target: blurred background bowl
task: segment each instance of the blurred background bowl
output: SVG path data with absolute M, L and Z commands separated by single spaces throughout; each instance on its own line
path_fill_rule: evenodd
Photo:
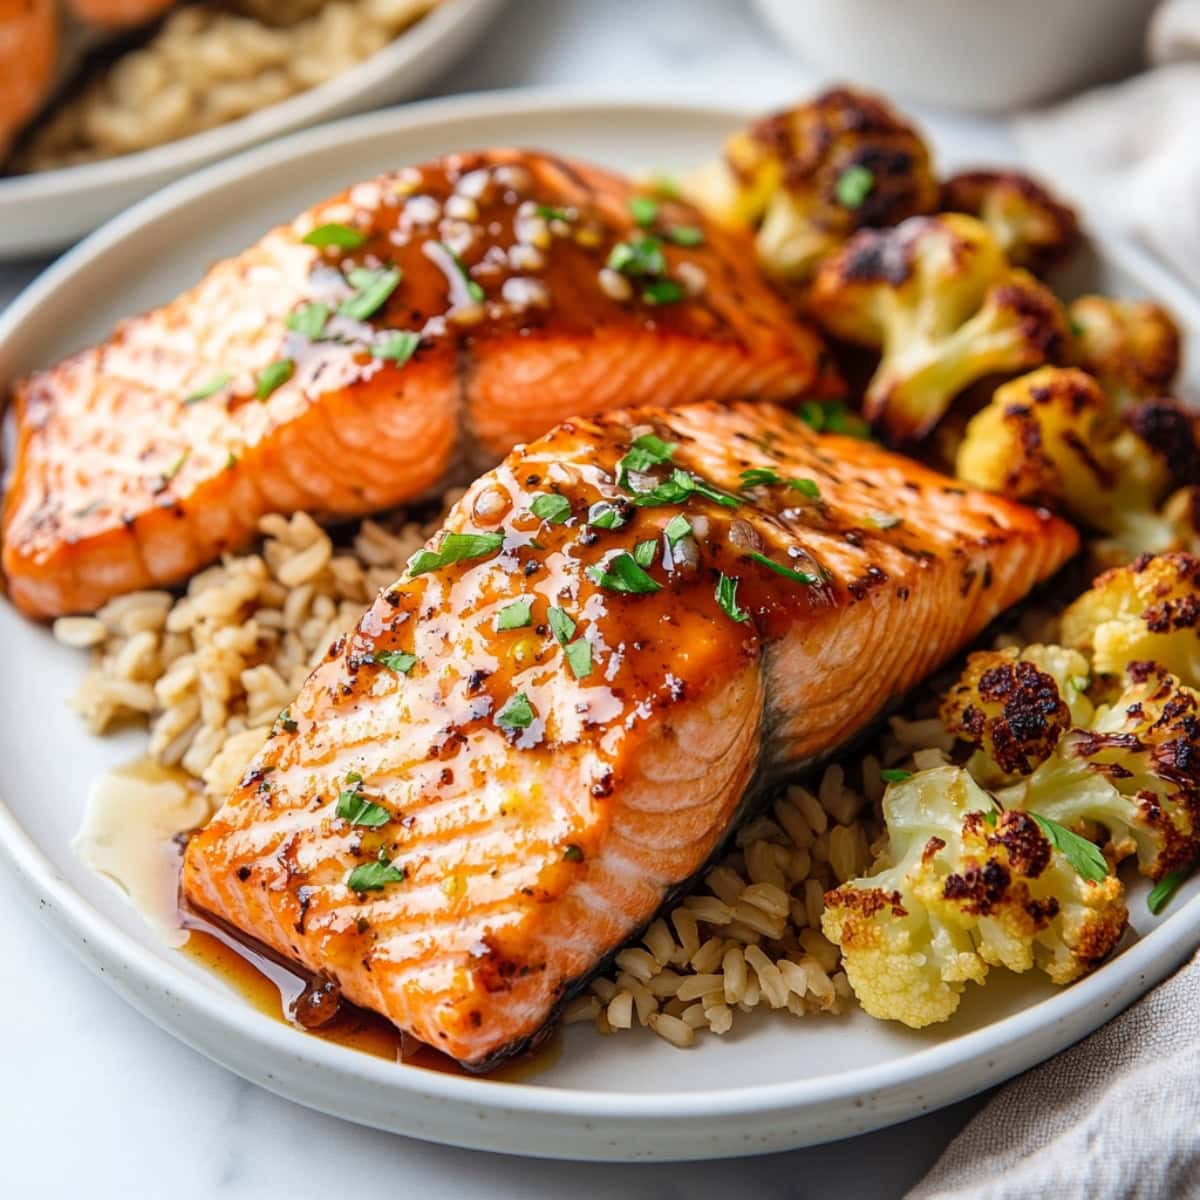
M 807 62 L 846 80 L 945 107 L 993 113 L 1026 107 L 1137 67 L 1148 22 L 1158 0 L 756 0 L 765 22 Z

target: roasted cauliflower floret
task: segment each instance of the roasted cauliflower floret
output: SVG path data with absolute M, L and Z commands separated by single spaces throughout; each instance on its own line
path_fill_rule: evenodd
M 1071 362 L 1094 375 L 1122 411 L 1140 399 L 1158 397 L 1170 392 L 1181 362 L 1181 339 L 1179 330 L 1170 314 L 1158 304 L 1147 301 L 1122 301 L 1089 294 L 1068 305 Z
M 1098 549 L 1109 560 L 1191 546 L 1196 540 L 1193 497 L 1200 459 L 1196 417 L 1171 400 L 1147 401 L 1118 416 L 1110 400 L 1091 376 L 1075 368 L 1042 368 L 999 387 L 991 401 L 970 420 L 957 452 L 955 472 L 964 482 L 1028 502 L 1054 507 L 1111 539 Z
M 1028 778 L 1019 805 L 1089 837 L 1099 825 L 1106 831 L 1108 856 L 1115 862 L 1135 852 L 1141 872 L 1155 879 L 1189 866 L 1200 853 L 1200 696 L 1160 666 L 1138 661 L 1128 667 L 1125 689 L 1110 706 L 1100 707 L 1088 728 L 1067 731 L 1055 752 Z
M 914 217 L 889 230 L 863 230 L 821 264 L 810 291 L 810 312 L 826 329 L 842 339 L 882 350 L 881 360 L 867 387 L 863 412 L 894 444 L 923 438 L 944 415 L 956 395 L 973 382 L 991 374 L 1017 372 L 1061 357 L 1066 342 L 1065 318 L 1058 300 L 1029 273 L 1008 267 L 995 240 L 980 221 L 957 213 L 934 217 Z
M 1182 552 L 1155 556 L 1143 556 L 1127 566 L 1108 570 L 1063 612 L 1061 627 L 1063 643 L 1089 655 L 1096 673 L 1123 676 L 1131 662 L 1157 662 L 1191 688 L 1200 688 L 1200 559 Z
M 1019 651 L 1015 647 L 971 654 L 959 680 L 943 697 L 940 716 L 947 731 L 977 748 L 968 768 L 973 776 L 987 786 L 999 786 L 1028 774 L 1053 753 L 1062 734 L 1073 725 L 1087 721 L 1093 713 L 1086 692 L 1090 682 L 1088 661 L 1077 651 L 1055 646 L 1031 645 Z
M 1113 875 L 1086 881 L 1028 813 L 998 811 L 992 798 L 958 768 L 947 767 L 921 772 L 889 788 L 883 804 L 890 844 L 871 875 L 851 881 L 826 894 L 822 930 L 842 949 L 844 969 L 865 1011 L 880 1019 L 897 1020 L 916 1028 L 948 1019 L 957 1009 L 966 981 L 983 982 L 990 964 L 1023 971 L 1037 964 L 1059 983 L 1069 982 L 1096 964 L 1118 940 L 1127 922 L 1120 883 Z
M 880 99 L 856 90 L 840 88 L 825 92 L 807 104 L 768 117 L 731 136 L 721 158 L 699 169 L 683 183 L 686 194 L 712 217 L 725 223 L 757 229 L 758 256 L 768 274 L 798 282 L 809 278 L 817 261 L 862 226 L 885 226 L 936 208 L 938 191 L 927 147 L 917 132 Z
M 1079 222 L 1074 211 L 1032 178 L 1015 171 L 974 170 L 958 174 L 942 183 L 941 210 L 968 214 L 980 218 L 991 232 L 1010 263 L 1041 274 L 1066 258 L 1080 244 Z

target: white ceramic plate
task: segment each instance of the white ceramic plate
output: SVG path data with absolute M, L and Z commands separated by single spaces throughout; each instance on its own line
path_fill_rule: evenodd
M 83 672 L 82 659 L 0 603 L 0 729 L 5 730 L 0 783 L 0 849 L 56 930 L 130 1002 L 183 1040 L 247 1078 L 302 1103 L 380 1128 L 471 1147 L 567 1158 L 698 1158 L 775 1150 L 846 1136 L 911 1116 L 978 1091 L 1047 1057 L 1099 1025 L 1166 974 L 1200 941 L 1200 881 L 1194 881 L 1157 922 L 1150 918 L 1138 887 L 1130 903 L 1141 939 L 1085 981 L 1065 991 L 996 971 L 987 989 L 970 989 L 958 1017 L 948 1026 L 918 1034 L 862 1016 L 802 1021 L 765 1014 L 723 1039 L 708 1038 L 684 1053 L 644 1032 L 602 1040 L 586 1025 L 569 1028 L 560 1061 L 529 1082 L 517 1084 L 455 1077 L 389 1063 L 312 1038 L 260 1015 L 218 979 L 159 944 L 114 888 L 89 873 L 69 851 L 89 781 L 101 769 L 139 753 L 139 735 L 104 742 L 89 738 L 63 703 Z M 268 226 L 356 178 L 456 149 L 500 143 L 538 145 L 633 170 L 681 167 L 710 155 L 737 117 L 729 112 L 507 94 L 431 103 L 309 131 L 178 183 L 101 230 L 38 279 L 0 321 L 0 384 L 105 334 L 119 317 L 174 295 L 219 256 L 239 251 Z M 1174 307 L 1192 338 L 1200 337 L 1200 307 L 1151 265 L 1122 250 L 1094 268 L 1091 283 L 1118 294 L 1156 294 Z
M 321 85 L 228 124 L 174 142 L 110 160 L 15 177 L 0 177 L 0 260 L 42 255 L 70 244 L 158 188 L 206 164 L 225 159 L 253 145 L 311 125 L 390 104 L 416 95 L 466 49 L 496 10 L 502 0 L 445 0 L 435 9 L 366 61 Z

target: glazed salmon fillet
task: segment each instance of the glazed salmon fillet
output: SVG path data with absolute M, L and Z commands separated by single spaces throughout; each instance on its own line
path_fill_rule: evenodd
M 740 812 L 770 785 L 841 746 L 1076 552 L 1078 535 L 1059 519 L 962 486 L 870 443 L 817 433 L 776 405 L 699 405 L 574 419 L 510 456 L 471 487 L 437 535 L 318 666 L 223 809 L 187 845 L 183 881 L 187 898 L 472 1068 L 485 1068 L 534 1039 L 569 995 L 708 862 Z
M 251 538 L 262 514 L 308 510 L 333 518 L 360 515 L 416 498 L 458 471 L 463 479 L 564 419 L 624 406 L 744 397 L 769 400 L 827 393 L 838 386 L 819 339 L 758 276 L 750 243 L 710 224 L 689 204 L 635 196 L 630 182 L 597 168 L 537 153 L 499 150 L 452 157 L 362 183 L 271 233 L 244 254 L 216 265 L 196 288 L 156 311 L 123 323 L 110 340 L 29 378 L 16 387 L 17 453 L 5 513 L 3 563 L 15 604 L 35 617 L 92 610 L 120 592 L 173 583 Z

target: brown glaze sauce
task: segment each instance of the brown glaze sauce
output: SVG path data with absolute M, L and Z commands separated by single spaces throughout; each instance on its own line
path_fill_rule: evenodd
M 296 1019 L 296 1009 L 310 989 L 310 981 L 273 956 L 252 947 L 231 932 L 196 913 L 188 910 L 180 914 L 189 936 L 179 952 L 215 976 L 259 1013 L 316 1038 L 379 1058 L 446 1074 L 508 1082 L 526 1082 L 552 1067 L 562 1055 L 562 1032 L 557 1027 L 537 1048 L 483 1074 L 467 1070 L 450 1057 L 405 1034 L 381 1016 L 341 999 L 333 1016 L 318 1026 L 306 1026 Z

